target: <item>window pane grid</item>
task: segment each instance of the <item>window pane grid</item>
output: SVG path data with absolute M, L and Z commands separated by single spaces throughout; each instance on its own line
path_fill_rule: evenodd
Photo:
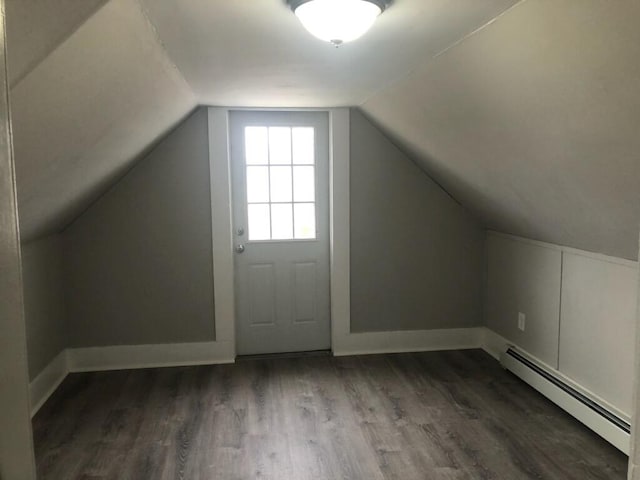
M 284 201 L 282 202 L 248 202 L 247 205 L 262 205 L 293 204 L 315 204 L 315 202 L 310 201 L 298 202 Z
M 316 238 L 315 145 L 315 132 L 313 127 L 269 127 L 255 126 L 245 128 L 245 169 L 247 190 L 246 194 L 249 237 L 251 241 L 313 240 Z

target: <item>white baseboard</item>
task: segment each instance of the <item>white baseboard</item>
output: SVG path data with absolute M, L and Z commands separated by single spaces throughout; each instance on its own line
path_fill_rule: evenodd
M 68 373 L 113 370 L 233 363 L 235 359 L 235 346 L 228 342 L 203 342 L 199 343 L 71 348 L 60 353 L 30 384 L 33 416 L 65 378 Z M 396 353 L 481 348 L 484 332 L 484 328 L 460 328 L 435 330 L 380 332 L 351 334 L 342 338 L 334 350 L 336 356 L 384 353 Z
M 484 327 L 469 328 L 401 331 L 357 333 L 352 333 L 338 339 L 333 347 L 334 356 L 394 353 L 416 352 L 481 348 Z
M 226 342 L 203 342 L 196 343 L 123 346 L 115 346 L 66 349 L 57 356 L 31 381 L 30 386 L 31 416 L 33 417 L 66 377 L 69 373 L 114 370 L 199 365 L 209 365 L 235 362 L 235 346 Z
M 500 361 L 502 355 L 513 343 L 507 340 L 484 326 L 481 333 L 481 348 L 497 360 Z
M 112 346 L 68 349 L 68 363 L 70 372 L 83 372 L 182 366 L 233 363 L 235 359 L 234 346 L 225 342 L 201 342 L 197 343 L 165 344 L 154 345 Z
M 68 374 L 67 351 L 63 349 L 30 383 L 29 389 L 30 391 L 31 415 L 33 417 L 47 400 L 59 386 Z
M 528 359 L 589 399 L 605 408 L 626 422 L 630 422 L 630 416 L 565 375 L 561 372 L 538 359 L 488 328 L 484 328 L 482 336 L 482 348 L 488 353 L 498 360 L 513 373 L 539 392 L 624 453 L 629 454 L 630 436 L 557 386 L 542 377 L 509 356 L 504 355 L 509 347 L 514 347 Z

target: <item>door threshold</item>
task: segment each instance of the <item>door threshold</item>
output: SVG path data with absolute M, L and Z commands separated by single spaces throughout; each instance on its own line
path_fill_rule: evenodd
M 301 358 L 326 357 L 332 356 L 331 350 L 318 350 L 316 351 L 294 352 L 248 355 L 241 355 L 236 357 L 236 362 L 248 360 L 267 360 L 278 359 Z

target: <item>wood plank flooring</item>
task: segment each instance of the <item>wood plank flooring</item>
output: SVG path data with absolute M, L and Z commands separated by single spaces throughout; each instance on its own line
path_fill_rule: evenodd
M 122 371 L 70 375 L 34 419 L 34 434 L 39 480 L 77 479 L 202 480 L 271 479 L 275 480 L 334 479 L 374 480 L 549 479 L 568 480 L 625 479 L 628 458 L 502 368 L 484 352 L 474 350 L 430 353 L 349 357 L 317 357 L 240 361 L 234 365 Z

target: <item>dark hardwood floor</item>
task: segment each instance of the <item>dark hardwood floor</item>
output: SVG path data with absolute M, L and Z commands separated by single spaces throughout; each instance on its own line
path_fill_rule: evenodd
M 523 479 L 625 479 L 628 458 L 499 366 L 497 362 L 481 351 L 448 352 L 332 358 L 318 357 L 241 361 L 234 365 L 139 370 L 70 375 L 33 420 L 39 479 L 154 479 L 255 479 L 292 480 L 315 479 L 401 480 L 488 479 L 512 480 Z

